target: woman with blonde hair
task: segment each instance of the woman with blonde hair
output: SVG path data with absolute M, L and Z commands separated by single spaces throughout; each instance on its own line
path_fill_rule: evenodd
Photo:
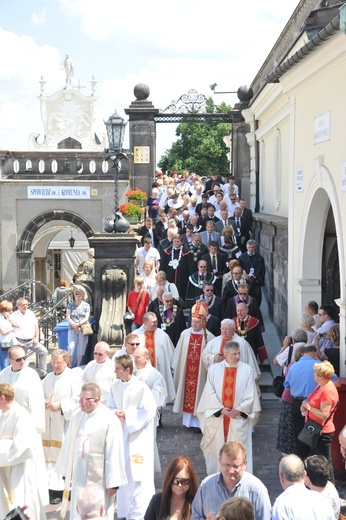
M 301 412 L 305 414 L 306 420 L 309 418 L 323 426 L 321 434 L 315 447 L 310 449 L 310 454 L 324 455 L 328 461 L 330 466 L 330 479 L 334 483 L 334 474 L 332 465 L 331 450 L 331 445 L 335 431 L 335 427 L 333 422 L 333 418 L 339 398 L 337 389 L 331 379 L 335 373 L 332 364 L 325 360 L 323 363 L 315 363 L 313 367 L 314 369 L 314 376 L 317 386 L 313 392 L 309 395 L 307 399 L 302 401 L 301 408 Z
M 131 327 L 131 332 L 135 331 L 138 328 L 142 326 L 143 320 L 143 315 L 147 312 L 149 304 L 149 296 L 148 292 L 144 288 L 144 279 L 140 276 L 136 276 L 134 279 L 134 289 L 128 293 L 126 305 L 131 315 L 132 322 Z
M 77 366 L 81 365 L 84 354 L 85 354 L 89 336 L 83 334 L 81 326 L 88 322 L 90 314 L 90 305 L 85 301 L 86 295 L 86 291 L 82 285 L 73 285 L 73 292 L 74 298 L 68 305 L 66 313 L 66 319 L 69 325 L 68 334 L 68 367 L 72 369 L 75 350 L 77 348 Z
M 144 289 L 148 292 L 150 300 L 150 294 L 151 296 L 152 289 L 156 283 L 156 272 L 154 268 L 154 263 L 150 260 L 145 260 L 143 264 L 143 268 L 144 274 L 143 278 L 144 282 Z
M 164 520 L 168 518 L 176 520 L 190 520 L 192 512 L 192 501 L 197 491 L 198 485 L 196 474 L 190 459 L 183 456 L 178 456 L 170 462 L 165 472 L 163 483 L 162 492 L 154 495 L 151 500 L 144 516 L 144 520 Z

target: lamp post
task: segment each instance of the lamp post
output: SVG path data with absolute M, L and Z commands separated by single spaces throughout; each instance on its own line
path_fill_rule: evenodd
M 119 210 L 119 174 L 121 170 L 121 161 L 128 158 L 122 147 L 127 122 L 115 111 L 105 123 L 109 145 L 109 149 L 104 151 L 108 154 L 107 158 L 113 161 L 114 177 L 114 215 L 105 219 L 104 220 L 104 230 L 107 232 L 119 232 L 124 233 L 129 230 L 130 224 L 125 218 Z

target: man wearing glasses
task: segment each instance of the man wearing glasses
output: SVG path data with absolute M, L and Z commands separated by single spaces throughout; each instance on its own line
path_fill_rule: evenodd
M 12 385 L 15 391 L 15 401 L 28 410 L 32 417 L 38 433 L 42 433 L 45 428 L 45 410 L 43 390 L 40 378 L 35 370 L 26 365 L 26 352 L 20 345 L 11 347 L 8 351 L 8 360 L 10 365 L 0 372 L 0 383 L 6 383 Z
M 138 335 L 135 333 L 130 333 L 125 337 L 124 344 L 124 345 L 120 350 L 115 353 L 112 359 L 113 363 L 116 359 L 116 358 L 126 354 L 130 356 L 133 360 L 134 351 L 140 344 Z M 114 370 L 114 365 L 112 366 L 113 370 Z
M 65 518 L 70 488 L 72 483 L 71 496 L 71 517 L 75 520 L 80 518 L 77 509 L 78 492 L 88 484 L 100 484 L 104 490 L 105 510 L 105 517 L 110 520 L 114 519 L 114 498 L 118 488 L 127 484 L 125 471 L 121 421 L 100 402 L 101 391 L 97 383 L 87 383 L 82 386 L 79 398 L 79 409 L 73 414 L 55 469 L 57 473 L 65 477 L 65 487 L 63 495 L 63 502 L 61 508 L 60 517 Z
M 207 515 L 214 512 L 214 519 L 217 514 L 223 502 L 235 496 L 239 496 L 247 498 L 252 504 L 256 519 L 266 520 L 270 520 L 271 516 L 271 505 L 268 490 L 258 478 L 246 471 L 247 463 L 247 455 L 244 446 L 238 442 L 227 442 L 222 447 L 220 451 L 218 460 L 221 471 L 213 475 L 206 477 L 201 483 L 192 504 L 192 513 L 191 520 L 200 520 L 213 517 Z
M 101 403 L 105 405 L 106 404 L 110 388 L 115 380 L 114 369 L 114 364 L 109 357 L 110 351 L 110 345 L 104 341 L 101 341 L 95 344 L 93 355 L 94 353 L 94 359 L 87 364 L 83 372 L 82 377 L 83 383 L 97 383 L 101 391 Z
M 61 503 L 64 486 L 63 480 L 54 472 L 55 464 L 58 458 L 68 425 L 72 414 L 78 407 L 78 396 L 81 385 L 80 378 L 75 376 L 75 372 L 68 368 L 68 352 L 65 350 L 58 349 L 52 352 L 51 361 L 53 371 L 49 373 L 42 383 L 45 400 L 45 432 L 42 433 L 42 441 L 44 450 L 48 480 L 49 496 L 51 505 Z

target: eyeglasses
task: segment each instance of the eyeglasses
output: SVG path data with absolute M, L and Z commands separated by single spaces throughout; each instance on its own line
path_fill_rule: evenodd
M 131 343 L 128 342 L 129 345 L 134 346 L 138 346 L 141 344 L 139 342 L 135 342 Z
M 240 469 L 244 464 L 244 462 L 242 462 L 242 464 L 237 465 L 233 465 L 221 462 L 219 462 L 219 465 L 226 470 L 228 470 L 232 469 L 236 471 Z
M 27 356 L 25 356 L 27 355 L 23 356 L 19 358 L 13 359 L 15 360 L 13 361 L 20 362 L 27 359 Z
M 178 486 L 179 485 L 184 486 L 189 485 L 190 479 L 188 478 L 174 478 L 172 483 Z
M 103 356 L 104 354 L 105 353 L 94 352 L 93 354 L 96 356 Z
M 207 268 L 207 266 L 205 265 L 200 265 L 199 268 Z

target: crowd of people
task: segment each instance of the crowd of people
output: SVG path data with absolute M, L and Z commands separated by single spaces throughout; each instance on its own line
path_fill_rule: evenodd
M 262 290 L 265 280 L 265 264 L 251 236 L 252 217 L 231 175 L 225 183 L 215 172 L 207 181 L 185 171 L 180 178 L 175 172 L 167 179 L 158 177 L 147 203 L 145 225 L 137 230 L 141 243 L 136 252 L 134 287 L 127 295 L 127 328 L 122 348 L 110 358 L 111 348 L 105 341 L 98 341 L 93 349 L 93 360 L 81 367 L 87 344 L 82 327 L 88 322 L 90 310 L 83 285 L 76 284 L 65 312 L 69 326 L 67 351 L 58 348 L 51 353 L 51 372 L 47 373 L 47 350 L 39 343 L 38 324 L 25 298 L 19 298 L 15 313 L 8 301 L 0 302 L 1 371 L 0 376 L 0 512 L 3 517 L 15 506 L 28 506 L 30 519 L 45 519 L 44 507 L 47 503 L 60 504 L 60 517 L 64 518 L 70 499 L 70 519 L 105 518 L 113 519 L 116 496 L 118 518 L 130 520 L 273 519 L 339 518 L 340 504 L 333 482 L 330 446 L 334 431 L 333 416 L 338 400 L 335 364 L 339 338 L 331 307 L 308 304 L 301 328 L 286 338 L 274 362 L 284 368 L 285 378 L 277 445 L 282 453 L 278 475 L 284 491 L 272 506 L 266 486 L 253 474 L 252 433 L 261 412 L 259 381 L 262 366 L 269 363 L 262 335 L 265 327 L 261 311 Z M 162 469 L 156 439 L 157 429 L 163 426 L 162 411 L 170 403 L 174 412 L 182 415 L 182 425 L 200 436 L 207 476 L 199 485 L 192 461 L 183 453 L 177 453 L 167 465 L 161 492 L 155 493 L 154 474 Z M 307 417 L 322 425 L 322 433 L 315 448 L 311 450 L 297 438 Z M 29 350 L 38 353 L 38 372 L 27 365 L 26 359 Z M 346 442 L 341 434 L 341 448 L 346 450 Z M 72 370 L 74 356 L 78 366 Z

